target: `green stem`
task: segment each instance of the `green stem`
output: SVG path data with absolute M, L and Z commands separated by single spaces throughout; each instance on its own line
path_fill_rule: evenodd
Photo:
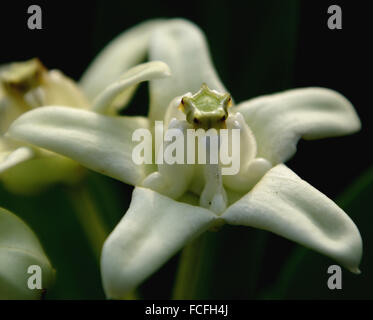
M 182 251 L 177 275 L 173 295 L 173 299 L 195 299 L 197 293 L 199 281 L 201 278 L 202 260 L 207 244 L 206 235 L 202 235 L 186 246 Z
M 98 262 L 100 259 L 102 247 L 109 233 L 107 225 L 103 219 L 97 206 L 93 198 L 95 194 L 90 188 L 86 188 L 83 183 L 74 187 L 73 189 L 68 191 L 70 198 L 75 210 L 76 215 L 91 246 L 93 252 Z M 122 300 L 136 300 L 140 298 L 136 288 L 125 296 Z M 93 181 L 89 179 L 89 183 L 93 183 Z M 111 209 L 116 206 L 114 204 Z
M 102 247 L 105 240 L 108 234 L 108 231 L 98 212 L 95 204 L 88 191 L 82 185 L 78 185 L 73 189 L 68 191 L 78 219 L 91 245 L 94 254 L 99 262 Z
M 267 237 L 264 231 L 240 229 L 228 227 L 224 227 L 217 232 L 206 232 L 189 245 L 183 249 L 181 256 L 173 294 L 173 299 L 211 299 L 254 298 L 257 290 L 257 280 L 260 273 Z M 240 246 L 231 246 L 236 243 L 243 243 L 245 246 L 245 252 L 242 251 Z M 246 252 L 251 252 L 249 257 Z
M 131 291 L 124 296 L 122 300 L 139 300 L 141 299 L 138 291 L 136 290 L 138 289 L 135 289 Z

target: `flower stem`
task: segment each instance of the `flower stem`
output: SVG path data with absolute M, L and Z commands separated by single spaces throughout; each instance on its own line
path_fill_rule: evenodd
M 68 191 L 78 219 L 92 248 L 94 254 L 99 262 L 102 247 L 105 240 L 108 234 L 106 227 L 99 214 L 95 204 L 90 194 L 83 185 L 78 185 L 70 191 Z
M 173 299 L 195 299 L 196 297 L 199 285 L 202 278 L 203 260 L 204 255 L 206 252 L 208 241 L 208 236 L 205 234 L 203 234 L 185 247 L 182 252 L 179 264 L 179 268 L 177 273 L 175 285 L 173 293 Z

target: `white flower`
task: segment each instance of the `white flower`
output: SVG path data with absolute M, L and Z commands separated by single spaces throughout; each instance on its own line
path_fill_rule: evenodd
M 300 178 L 283 164 L 295 153 L 297 141 L 301 138 L 312 139 L 349 134 L 360 130 L 360 121 L 349 101 L 334 91 L 321 88 L 296 89 L 243 102 L 232 107 L 227 122 L 241 129 L 241 169 L 238 175 L 221 177 L 219 166 L 204 166 L 205 176 L 195 166 L 179 165 L 170 166 L 136 165 L 131 161 L 131 152 L 134 146 L 131 136 L 135 128 L 152 128 L 155 120 L 164 120 L 168 124 L 174 116 L 182 121 L 183 114 L 175 109 L 184 94 L 197 92 L 202 83 L 207 83 L 208 87 L 222 93 L 227 92 L 218 77 L 211 62 L 204 36 L 196 26 L 184 20 L 171 20 L 163 22 L 156 21 L 157 25 L 150 29 L 143 26 L 130 30 L 115 41 L 99 56 L 83 82 L 83 87 L 100 90 L 104 72 L 109 74 L 123 58 L 137 56 L 142 58 L 147 51 L 150 61 L 159 60 L 165 62 L 170 68 L 172 77 L 150 81 L 150 108 L 148 117 L 113 117 L 82 110 L 70 109 L 62 107 L 47 107 L 26 113 L 15 121 L 8 132 L 9 136 L 65 155 L 92 169 L 135 186 L 130 207 L 104 245 L 101 263 L 104 288 L 108 298 L 120 298 L 148 277 L 189 241 L 208 229 L 224 224 L 243 225 L 268 230 L 329 256 L 353 272 L 357 273 L 362 251 L 362 242 L 358 229 L 345 212 L 331 200 Z M 112 104 L 105 102 L 96 108 L 103 113 L 115 110 Z M 217 194 L 223 201 L 223 205 L 211 206 Z
M 47 70 L 38 59 L 32 59 L 28 61 L 13 63 L 3 66 L 0 72 L 0 179 L 7 188 L 15 192 L 32 193 L 56 182 L 74 183 L 80 180 L 83 172 L 78 163 L 55 153 L 36 147 L 24 142 L 17 141 L 4 135 L 14 120 L 29 110 L 46 106 L 61 105 L 84 110 L 92 109 L 99 112 L 102 105 L 111 107 L 122 106 L 130 100 L 137 83 L 167 75 L 169 71 L 167 66 L 160 62 L 152 62 L 139 65 L 129 70 L 133 61 L 129 61 L 126 65 L 123 60 L 121 72 L 127 71 L 119 80 L 111 81 L 109 75 L 105 79 L 105 87 L 101 88 L 99 97 L 95 100 L 90 96 L 91 91 L 87 89 L 87 96 L 73 80 L 67 77 L 57 70 Z M 112 110 L 104 110 L 108 113 Z

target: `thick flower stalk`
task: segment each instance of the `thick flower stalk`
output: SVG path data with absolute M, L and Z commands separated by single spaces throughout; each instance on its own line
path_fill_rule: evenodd
M 299 177 L 283 163 L 295 154 L 297 141 L 301 138 L 314 139 L 350 134 L 360 129 L 360 121 L 349 101 L 337 92 L 321 88 L 302 88 L 257 98 L 228 106 L 233 101 L 220 80 L 211 62 L 204 36 L 196 26 L 184 20 L 156 21 L 152 29 L 142 25 L 127 32 L 107 47 L 87 72 L 95 77 L 83 77 L 83 86 L 100 90 L 104 73 L 113 76 L 120 56 L 142 57 L 147 53 L 150 61 L 163 61 L 171 69 L 171 77 L 150 81 L 150 107 L 148 117 L 109 116 L 118 110 L 117 98 L 109 100 L 110 92 L 117 94 L 120 90 L 107 91 L 107 97 L 98 97 L 96 108 L 102 115 L 89 111 L 61 107 L 47 107 L 24 114 L 11 125 L 8 136 L 67 156 L 94 170 L 135 186 L 129 209 L 106 241 L 102 252 L 101 263 L 104 289 L 109 298 L 121 298 L 147 278 L 188 242 L 207 230 L 226 224 L 250 226 L 270 231 L 331 257 L 353 272 L 357 273 L 362 251 L 362 242 L 358 229 L 346 213 L 331 200 Z M 172 128 L 183 134 L 189 127 L 240 129 L 240 155 L 240 169 L 236 175 L 222 175 L 223 166 L 209 163 L 205 165 L 171 164 L 137 164 L 132 161 L 132 152 L 138 142 L 132 140 L 132 133 L 139 128 L 157 131 L 156 121 L 164 121 L 164 128 Z M 203 106 L 202 99 L 209 107 Z

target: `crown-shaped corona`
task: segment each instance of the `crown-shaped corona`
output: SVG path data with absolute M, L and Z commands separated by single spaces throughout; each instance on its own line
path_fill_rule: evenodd
M 211 128 L 219 129 L 226 128 L 225 120 L 228 118 L 228 109 L 232 104 L 232 100 L 229 93 L 220 93 L 215 90 L 211 90 L 204 82 L 198 92 L 191 96 L 184 96 L 181 101 L 179 108 L 181 110 L 185 113 L 187 121 L 195 128 L 201 128 L 207 130 Z

